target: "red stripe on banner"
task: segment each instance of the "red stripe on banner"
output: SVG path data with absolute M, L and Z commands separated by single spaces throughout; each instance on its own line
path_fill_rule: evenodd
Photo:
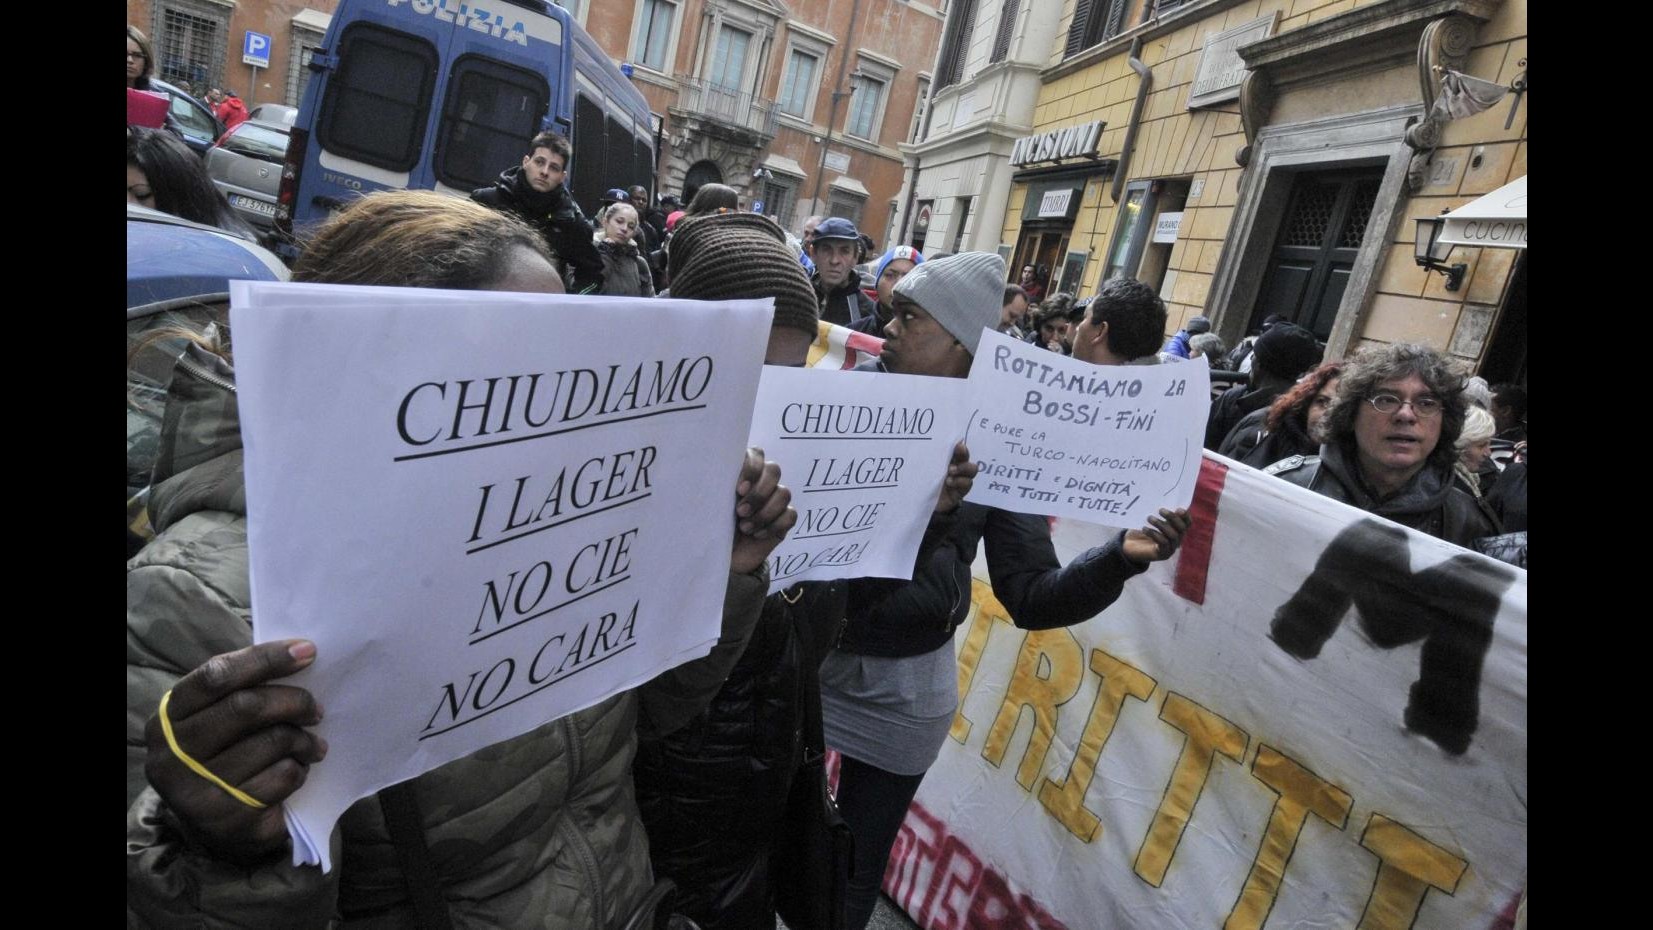
M 1182 545 L 1172 589 L 1175 594 L 1196 604 L 1203 604 L 1218 512 L 1218 504 L 1226 479 L 1227 467 L 1207 458 L 1202 460 L 1193 501 L 1189 509 L 1191 525 Z

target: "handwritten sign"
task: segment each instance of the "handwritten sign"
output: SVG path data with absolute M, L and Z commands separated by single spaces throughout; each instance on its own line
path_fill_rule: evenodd
M 297 861 L 329 867 L 328 838 L 339 815 L 355 800 L 595 703 L 708 651 L 718 635 L 733 528 L 733 496 L 770 320 L 769 301 L 695 302 L 234 282 L 232 308 L 245 453 L 249 549 L 255 641 L 304 636 L 317 642 L 318 660 L 291 682 L 312 691 L 328 712 L 317 730 L 332 749 L 285 806 Z
M 1011 511 L 1072 518 L 1115 527 L 1136 527 L 1163 507 L 1185 507 L 1192 498 L 1209 404 L 1209 368 L 1200 364 L 1100 366 L 1070 358 L 988 331 L 983 337 L 968 379 L 969 403 L 973 410 L 966 440 L 980 469 L 967 500 Z
M 956 379 L 864 372 L 849 373 L 769 366 L 763 371 L 748 444 L 762 448 L 781 465 L 783 482 L 791 489 L 800 522 L 769 558 L 773 593 L 801 581 L 857 577 L 910 578 L 918 547 L 937 498 L 954 445 L 964 432 L 963 382 Z

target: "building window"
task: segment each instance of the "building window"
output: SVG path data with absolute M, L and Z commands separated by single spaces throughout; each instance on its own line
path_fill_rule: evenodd
M 990 61 L 996 63 L 1004 60 L 1007 56 L 1021 0 L 1004 0 Z
M 223 80 L 224 52 L 228 39 L 228 11 L 206 3 L 167 3 L 156 10 L 154 31 L 155 73 L 162 79 L 175 84 L 188 82 L 199 96 L 205 88 L 194 88 L 196 84 L 212 86 Z
M 289 70 L 285 98 L 288 105 L 299 107 L 312 74 L 309 65 L 315 53 L 322 45 L 323 34 L 295 24 L 291 30 Z
M 816 56 L 795 47 L 790 50 L 786 72 L 783 79 L 780 98 L 778 102 L 782 112 L 803 118 L 809 118 L 815 90 L 820 59 Z
M 848 192 L 835 189 L 830 194 L 827 216 L 846 218 L 859 227 L 865 203 L 864 197 Z
M 1114 37 L 1126 29 L 1134 26 L 1155 0 L 1077 0 L 1064 49 L 1064 58 L 1071 57 L 1090 47 Z M 1135 17 L 1128 15 L 1134 7 Z
M 930 79 L 922 76 L 918 79 L 918 90 L 911 124 L 907 141 L 915 143 L 919 141 L 919 135 L 922 130 L 923 117 L 931 104 L 930 97 Z
M 774 217 L 783 229 L 791 227 L 794 216 L 798 186 L 797 182 L 791 178 L 773 177 L 765 180 L 762 187 L 763 214 Z
M 643 0 L 638 6 L 636 27 L 633 39 L 633 59 L 636 63 L 655 71 L 665 73 L 669 71 L 669 56 L 677 6 L 673 0 Z
M 736 93 L 742 90 L 747 53 L 753 34 L 726 24 L 720 27 L 709 71 L 706 76 L 708 83 Z
M 885 82 L 863 74 L 857 76 L 852 83 L 852 100 L 848 123 L 845 128 L 846 133 L 863 139 L 874 140 L 877 136 L 879 118 L 882 108 Z
M 961 81 L 965 59 L 968 53 L 976 12 L 976 0 L 960 0 L 951 10 L 945 26 L 936 84 L 938 90 Z M 1081 4 L 1090 0 L 1079 0 Z

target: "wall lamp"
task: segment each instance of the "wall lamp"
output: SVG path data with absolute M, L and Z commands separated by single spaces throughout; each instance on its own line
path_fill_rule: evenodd
M 1452 252 L 1455 244 L 1439 242 L 1439 237 L 1445 222 L 1444 215 L 1432 217 L 1421 217 L 1416 220 L 1415 259 L 1417 265 L 1426 269 L 1441 272 L 1446 278 L 1445 289 L 1450 292 L 1458 292 L 1468 268 L 1467 263 L 1447 264 L 1445 260 Z

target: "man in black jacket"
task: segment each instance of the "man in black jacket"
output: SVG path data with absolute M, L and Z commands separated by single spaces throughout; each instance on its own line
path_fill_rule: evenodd
M 1254 348 L 1254 361 L 1249 384 L 1234 385 L 1214 401 L 1209 412 L 1204 448 L 1216 451 L 1233 427 L 1248 414 L 1268 406 L 1279 396 L 1289 390 L 1303 374 L 1320 362 L 1323 350 L 1311 332 L 1294 324 L 1280 323 L 1268 329 L 1258 338 Z
M 813 283 L 820 305 L 820 316 L 822 320 L 844 326 L 850 326 L 865 317 L 876 315 L 874 303 L 861 291 L 859 276 L 854 269 L 861 253 L 860 235 L 852 222 L 839 216 L 823 220 L 815 229 L 813 237 L 807 248 L 816 268 Z
M 950 640 L 971 607 L 971 565 L 984 539 L 992 588 L 1018 628 L 1043 629 L 1073 625 L 1091 618 L 1118 598 L 1126 581 L 1174 553 L 1189 524 L 1187 512 L 1162 510 L 1144 528 L 1123 533 L 1062 566 L 1055 553 L 1046 517 L 1005 511 L 965 501 L 950 513 L 931 518 L 910 581 L 868 578 L 849 581 L 845 624 L 838 642 L 821 667 L 822 702 L 827 744 L 841 752 L 838 805 L 854 836 L 854 867 L 846 906 L 848 930 L 861 930 L 872 912 L 893 841 L 926 770 L 938 755 L 957 706 L 957 668 Z M 859 369 L 960 378 L 967 376 L 983 330 L 998 326 L 1006 265 L 996 253 L 968 252 L 923 262 L 894 287 L 893 317 L 880 358 Z
M 504 170 L 493 187 L 477 189 L 470 194 L 473 200 L 491 208 L 517 215 L 538 231 L 554 253 L 568 293 L 597 293 L 603 285 L 603 265 L 594 245 L 591 226 L 564 185 L 571 148 L 567 139 L 555 133 L 543 132 L 533 138 L 521 164 Z

